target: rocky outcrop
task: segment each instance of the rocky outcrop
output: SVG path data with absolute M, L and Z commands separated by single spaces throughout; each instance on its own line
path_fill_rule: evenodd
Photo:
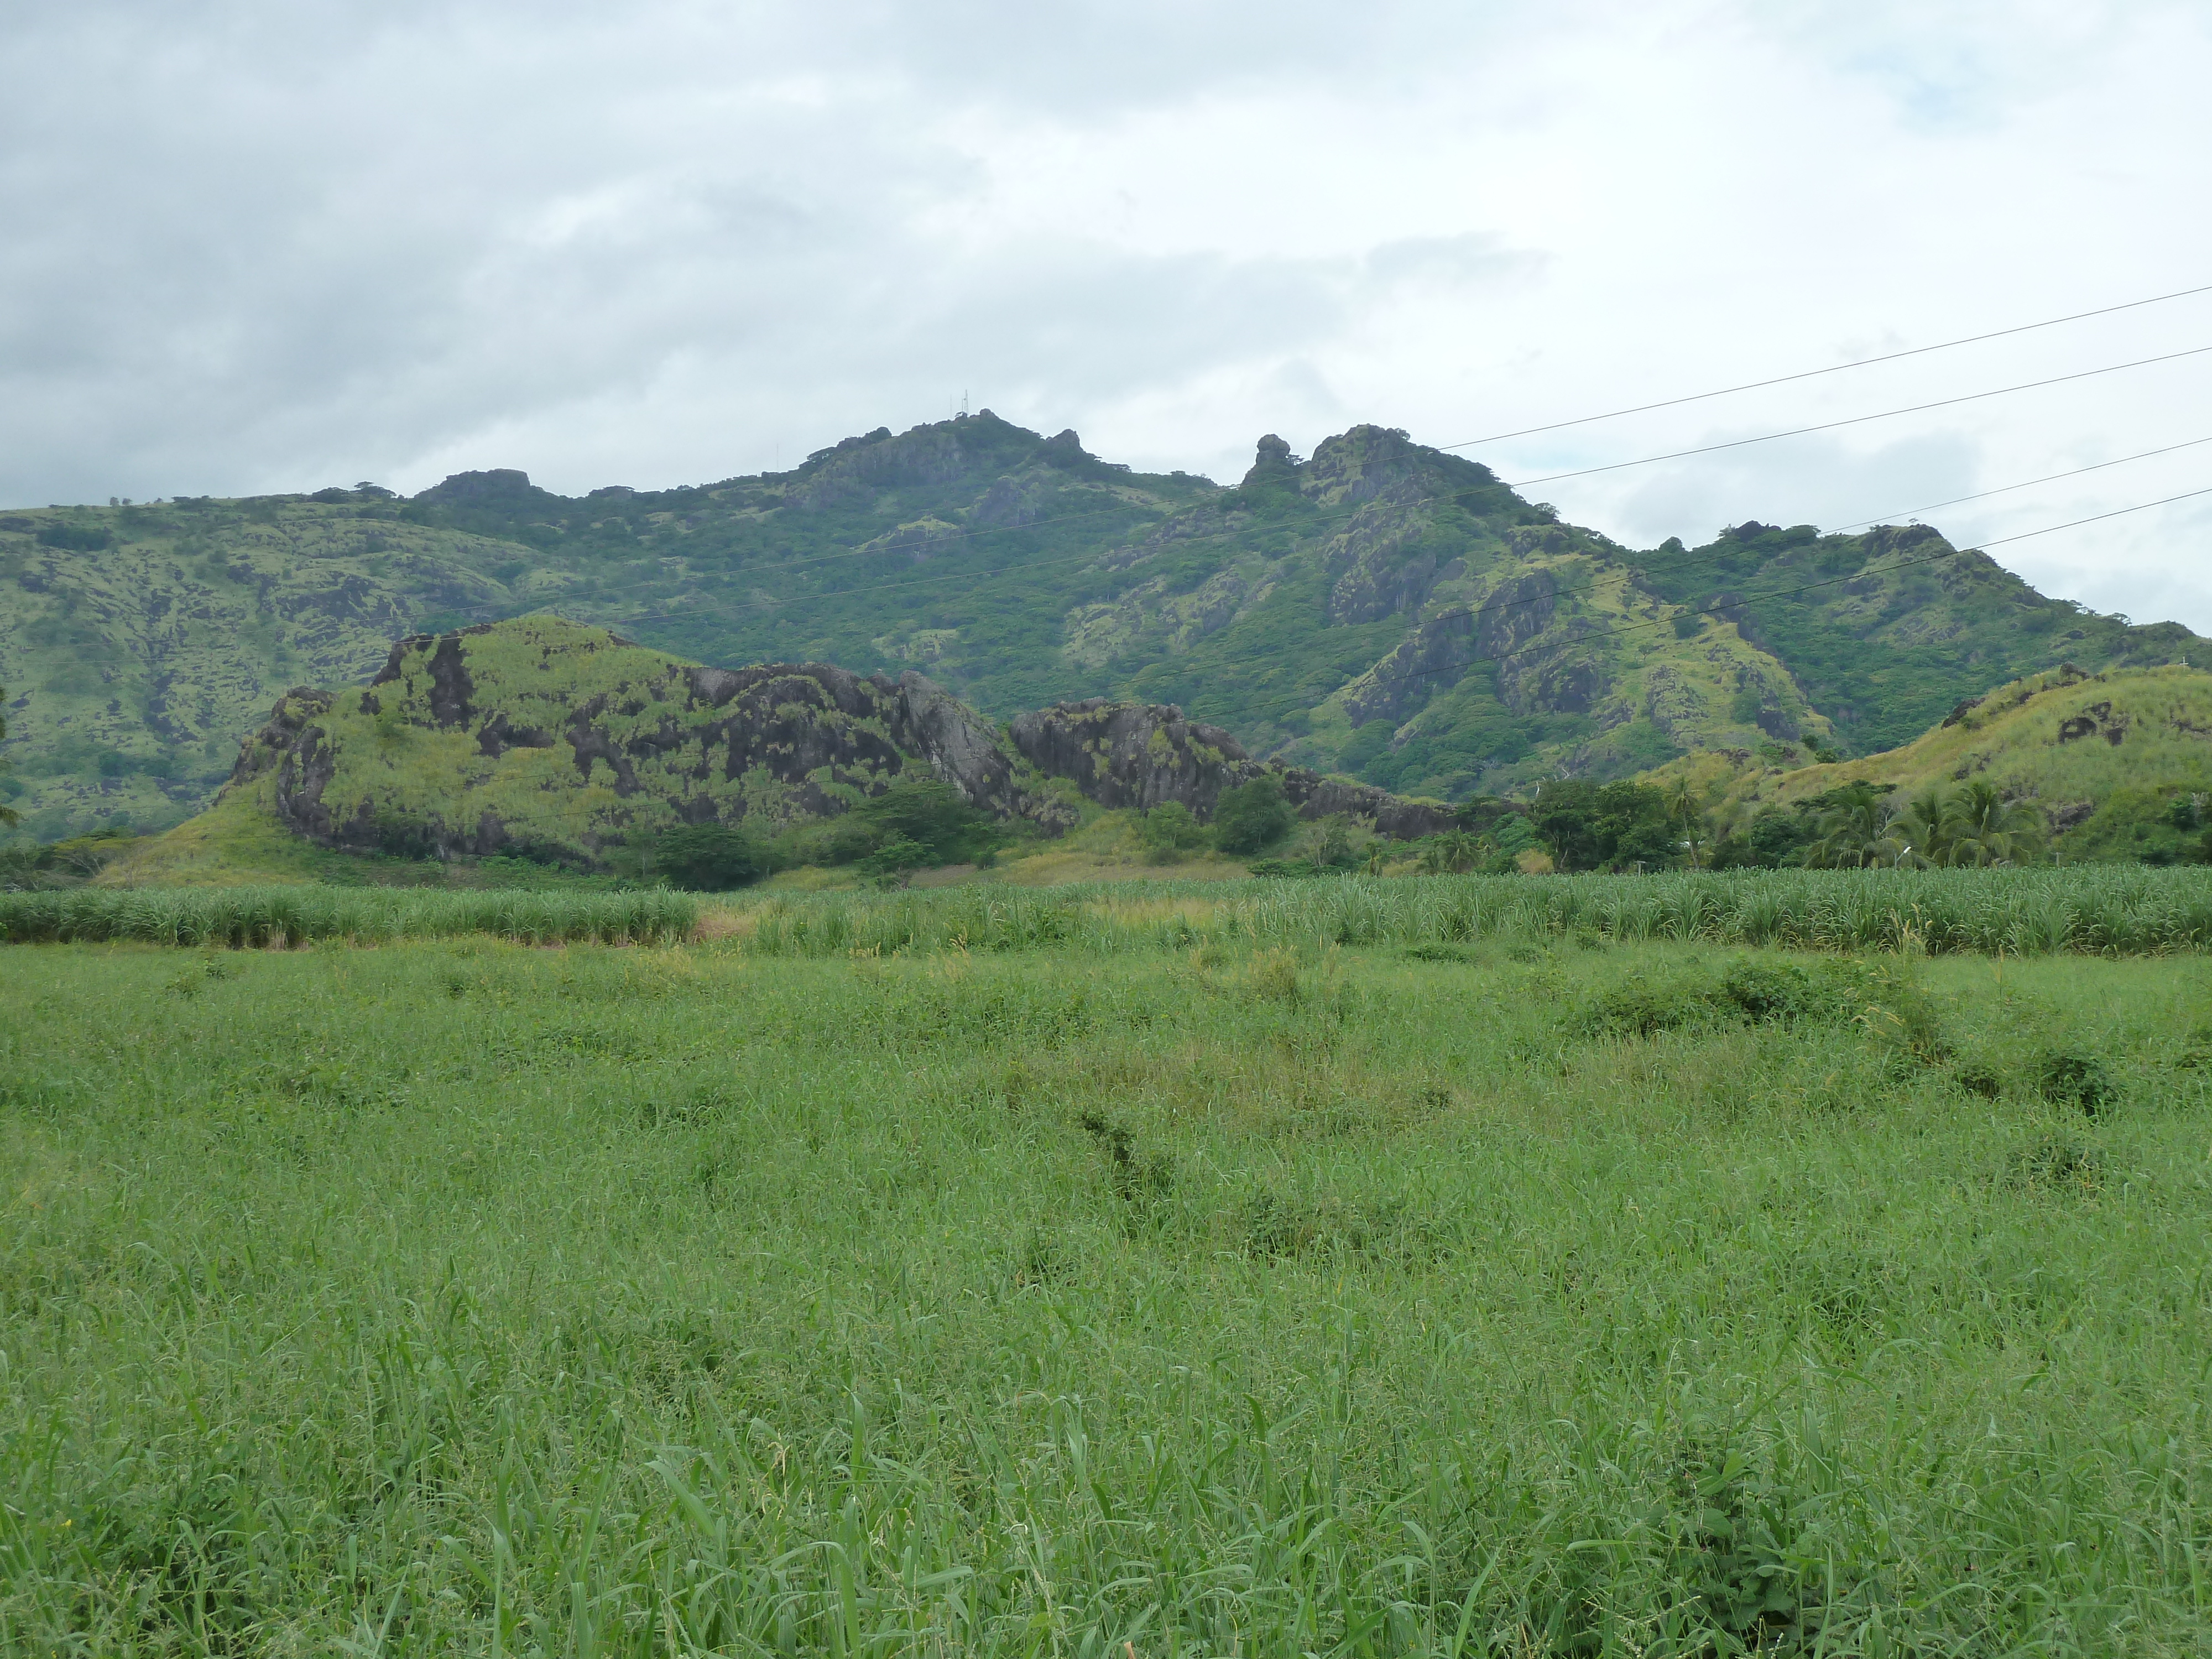
M 1200 818 L 1210 818 L 1220 793 L 1261 770 L 1227 731 L 1187 720 L 1178 707 L 1092 699 L 1019 715 L 1008 729 L 1015 750 L 1042 775 L 1071 780 L 1086 797 L 1109 808 L 1147 810 L 1172 802 L 1184 805 Z
M 929 775 L 949 783 L 971 805 L 1003 819 L 1026 818 L 1048 836 L 1065 832 L 1077 817 L 974 711 L 920 673 L 863 677 L 827 664 L 774 664 L 735 670 L 684 665 L 642 650 L 613 690 L 568 701 L 547 696 L 470 660 L 479 628 L 398 641 L 373 689 L 349 699 L 349 741 L 364 749 L 404 738 L 407 727 L 473 730 L 475 753 L 495 763 L 515 750 L 565 749 L 577 787 L 604 787 L 629 814 L 659 799 L 681 822 L 744 821 L 758 811 L 775 815 L 770 830 L 794 818 L 835 816 L 907 776 Z M 299 687 L 281 699 L 264 728 L 243 745 L 232 781 L 245 784 L 274 773 L 271 805 L 280 823 L 322 845 L 442 856 L 512 850 L 518 828 L 471 795 L 474 776 L 445 780 L 446 806 L 362 789 L 358 769 L 342 787 L 331 692 Z M 605 635 L 565 625 L 545 654 L 629 649 Z M 585 861 L 599 851 L 594 835 L 538 851 Z
M 1379 835 L 1401 839 L 1418 838 L 1456 825 L 1455 810 L 1441 803 L 1405 799 L 1374 787 L 1324 776 L 1310 769 L 1263 765 L 1251 759 L 1232 737 L 1220 728 L 1188 720 L 1178 707 L 1091 699 L 1021 715 L 1009 727 L 1013 746 L 1039 773 L 1073 781 L 1086 797 L 1107 807 L 1146 810 L 1172 803 L 1182 805 L 1203 821 L 1212 817 L 1222 792 L 1267 772 L 1278 779 L 1286 800 L 1305 819 L 1346 815 L 1370 824 Z
M 1057 779 L 1106 807 L 1147 810 L 1175 802 L 1210 820 L 1224 790 L 1269 773 L 1302 817 L 1353 816 L 1386 836 L 1413 838 L 1453 824 L 1452 809 L 1297 769 L 1261 766 L 1230 734 L 1169 706 L 1090 700 L 1022 716 L 1004 733 L 921 673 L 864 676 L 822 663 L 769 664 L 734 670 L 685 664 L 594 630 L 543 617 L 400 641 L 371 688 L 343 696 L 302 687 L 288 693 L 241 753 L 232 781 L 264 787 L 274 816 L 294 832 L 329 847 L 438 857 L 511 852 L 582 865 L 599 861 L 605 848 L 681 823 L 757 823 L 768 830 L 836 815 L 917 774 L 943 780 L 975 808 L 1058 836 L 1078 819 Z
M 1457 810 L 1445 803 L 1401 798 L 1376 787 L 1326 776 L 1304 769 L 1277 769 L 1285 798 L 1305 820 L 1345 815 L 1368 823 L 1376 834 L 1393 839 L 1413 840 L 1460 826 Z

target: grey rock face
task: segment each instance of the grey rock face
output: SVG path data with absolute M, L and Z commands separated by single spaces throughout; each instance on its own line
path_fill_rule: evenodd
M 1186 719 L 1179 708 L 1093 699 L 1021 715 L 1009 728 L 1015 749 L 1041 773 L 1073 781 L 1086 797 L 1109 807 L 1147 810 L 1171 803 L 1182 805 L 1201 820 L 1211 820 L 1222 792 L 1267 772 L 1278 778 L 1285 799 L 1303 818 L 1315 819 L 1341 814 L 1370 823 L 1378 835 L 1409 840 L 1455 826 L 1457 814 L 1449 805 L 1403 799 L 1377 787 L 1328 778 L 1308 769 L 1264 766 L 1252 759 L 1225 730 Z
M 923 674 L 860 676 L 828 664 L 767 664 L 734 671 L 665 664 L 618 690 L 526 716 L 545 725 L 520 726 L 503 707 L 479 714 L 473 702 L 500 703 L 486 681 L 471 681 L 463 633 L 401 641 L 378 684 L 421 674 L 429 681 L 430 714 L 439 727 L 473 726 L 476 751 L 492 759 L 514 748 L 567 749 L 580 781 L 599 777 L 619 799 L 673 786 L 670 805 L 686 823 L 746 812 L 742 795 L 712 794 L 692 783 L 762 775 L 786 786 L 783 811 L 827 817 L 847 811 L 848 799 L 820 781 L 874 795 L 921 769 L 953 787 L 969 805 L 1004 819 L 1027 819 L 1051 836 L 1073 826 L 1077 812 L 1046 781 L 1062 778 L 1106 807 L 1147 810 L 1172 803 L 1210 820 L 1224 790 L 1269 773 L 1302 817 L 1352 816 L 1389 836 L 1417 837 L 1455 823 L 1453 809 L 1300 769 L 1262 767 L 1224 729 L 1189 720 L 1176 707 L 1091 700 L 1022 715 L 1005 734 Z M 447 857 L 513 849 L 514 830 L 494 812 L 471 806 L 451 825 L 435 814 L 325 800 L 338 766 L 326 726 L 332 694 L 300 687 L 279 701 L 264 728 L 244 745 L 233 779 L 243 782 L 274 770 L 276 814 L 291 830 L 323 845 Z M 538 855 L 578 861 L 598 854 L 599 842 L 587 836 L 583 847 L 538 848 Z
M 1149 809 L 1172 802 L 1182 805 L 1201 818 L 1210 817 L 1220 793 L 1260 770 L 1228 732 L 1186 720 L 1180 708 L 1092 699 L 1020 715 L 1009 728 L 1014 748 L 1042 774 L 1072 780 L 1086 797 L 1110 808 Z
M 582 781 L 603 767 L 618 799 L 642 790 L 637 763 L 696 748 L 699 778 L 762 772 L 793 788 L 800 810 L 823 817 L 847 811 L 847 800 L 819 786 L 817 775 L 873 794 L 919 769 L 950 784 L 971 805 L 1003 819 L 1027 818 L 1049 836 L 1065 832 L 1078 815 L 1020 763 L 990 724 L 924 676 L 909 672 L 896 682 L 823 664 L 772 664 L 737 670 L 672 667 L 617 710 L 600 695 L 568 707 L 555 731 L 515 725 L 504 709 L 493 709 L 475 733 L 477 752 L 494 759 L 510 749 L 567 747 Z M 326 846 L 401 848 L 434 856 L 489 854 L 513 844 L 509 830 L 490 811 L 451 826 L 434 816 L 398 823 L 362 811 L 332 812 L 323 797 L 336 772 L 336 757 L 319 718 L 331 708 L 330 693 L 299 687 L 279 701 L 264 728 L 242 745 L 234 782 L 276 770 L 275 811 L 290 830 Z M 441 727 L 465 724 L 474 719 L 464 633 L 410 637 L 396 645 L 378 685 L 428 670 L 432 717 Z M 716 817 L 715 805 L 702 793 L 675 803 L 679 817 L 702 823 Z M 631 723 L 656 702 L 666 710 L 653 726 Z M 608 716 L 629 716 L 626 732 Z M 374 693 L 362 694 L 367 713 Z

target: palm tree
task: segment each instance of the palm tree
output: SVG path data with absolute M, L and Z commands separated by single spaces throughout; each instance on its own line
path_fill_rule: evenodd
M 1679 775 L 1666 793 L 1664 805 L 1669 819 L 1680 824 L 1683 833 L 1680 844 L 1692 869 L 1698 866 L 1700 850 L 1709 843 L 1712 836 L 1702 807 L 1702 803 L 1686 775 Z
M 1896 835 L 1906 850 L 1898 861 L 1919 866 L 1940 865 L 1948 862 L 1953 840 L 1950 830 L 1952 802 L 1940 786 L 1932 786 L 1911 800 L 1893 821 Z
M 2027 862 L 2043 850 L 2046 833 L 2040 809 L 2025 800 L 2007 801 L 1993 784 L 1978 780 L 1966 785 L 1949 804 L 1945 820 L 1949 837 L 1949 863 L 1984 866 Z
M 1700 803 L 1687 775 L 1679 775 L 1666 793 L 1665 807 L 1669 817 L 1686 823 L 1700 814 Z
M 1819 867 L 1845 868 L 1881 867 L 1894 864 L 1910 848 L 1894 831 L 1895 820 L 1870 793 L 1858 797 L 1833 809 L 1821 819 L 1820 837 L 1807 849 L 1807 863 Z
M 1424 853 L 1420 866 L 1425 873 L 1459 873 L 1473 869 L 1484 854 L 1482 840 L 1465 830 L 1453 830 L 1436 836 Z

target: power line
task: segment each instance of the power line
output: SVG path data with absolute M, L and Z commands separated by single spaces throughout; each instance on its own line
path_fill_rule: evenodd
M 2063 479 L 2212 442 L 2212 436 L 2172 445 L 2016 483 L 1996 488 L 1832 527 L 1827 533 L 1843 533 L 1937 509 Z
M 1755 445 L 1787 437 L 1811 434 L 2043 387 L 2212 352 L 2212 344 L 2160 356 L 1932 402 L 1659 455 L 1509 482 L 1491 479 L 1492 485 L 1516 491 L 1543 483 Z M 1021 528 L 1032 528 L 1110 514 L 1113 509 L 1103 509 L 1092 514 L 1066 515 L 1060 519 L 1035 521 L 1031 526 L 999 526 L 932 538 L 923 546 L 940 546 L 946 543 L 970 539 Z M 886 550 L 872 550 L 865 548 L 776 566 L 776 574 L 869 556 L 881 556 Z M 787 599 L 720 605 L 720 612 L 769 609 L 842 595 L 816 594 Z M 974 573 L 963 573 L 902 583 L 878 584 L 865 591 L 872 593 L 942 580 L 974 580 Z M 1057 559 L 1034 561 L 1020 568 L 1044 568 L 1094 560 L 1100 556 L 1094 551 Z M 1207 535 L 1179 538 L 1183 544 L 1192 544 L 1243 534 L 1249 526 L 1227 529 Z M 690 616 L 689 612 L 652 613 L 623 619 L 633 623 L 672 619 Z M 1415 501 L 1434 501 L 1457 492 L 1431 490 L 1414 498 Z M 1332 516 L 1355 517 L 1361 507 L 1354 507 L 1338 515 L 1321 514 L 1323 520 Z M 1172 517 L 1156 523 L 1173 523 Z M 2145 454 L 2163 453 L 2166 451 L 2152 451 Z M 2076 471 L 2096 470 L 2086 467 Z M 1978 499 L 1972 495 L 1960 500 Z
M 2141 511 L 2179 501 L 2212 493 L 2212 486 L 2097 514 L 2064 523 L 1978 543 L 1976 550 L 2007 544 Z
M 943 573 L 895 583 L 881 583 L 862 589 L 846 589 L 830 592 L 801 595 L 793 599 L 758 600 L 732 604 L 704 601 L 714 608 L 716 614 L 726 616 L 733 612 L 775 610 L 820 601 L 873 595 L 886 592 L 960 581 L 981 582 L 1015 573 L 1096 561 L 1101 556 L 1096 550 L 1054 559 L 1003 566 L 995 571 L 979 572 L 967 571 Z M 1955 499 L 1967 501 L 2020 489 L 2211 442 L 2212 439 L 2199 439 L 2055 475 Z M 607 625 L 629 625 L 640 623 L 676 619 L 692 619 L 696 613 L 687 611 L 652 613 L 615 619 Z M 1243 536 L 1259 527 L 1248 526 L 1181 539 L 1179 545 L 1191 545 Z M 1695 550 L 1686 550 L 1682 555 L 1664 560 L 1648 558 L 1638 561 L 1635 567 L 1641 571 L 1695 560 L 1698 556 Z M 1362 507 L 1355 507 L 1335 513 L 1316 515 L 1324 520 L 1355 517 Z M 1509 608 L 1515 605 L 1538 601 L 1510 601 L 1479 608 L 1482 611 Z M 1884 522 L 1886 519 L 1874 519 L 1842 527 L 1846 529 Z M 1417 498 L 1421 502 L 1443 499 L 1442 494 L 1432 492 Z M 1601 584 L 1592 583 L 1559 592 L 1580 592 Z M 842 559 L 857 555 L 831 556 Z M 1923 512 L 1929 508 L 1908 509 Z
M 1438 447 L 1455 450 L 1654 410 L 1880 364 L 2202 294 L 2212 291 L 2212 285 L 2207 285 L 1946 342 L 1751 382 L 1729 387 L 1498 434 Z
M 1534 485 L 1751 446 L 1788 437 L 1820 432 L 2085 379 L 2212 352 L 2212 344 L 2106 367 L 1910 406 L 1626 461 L 1577 469 L 1515 482 L 1509 488 L 1518 489 Z

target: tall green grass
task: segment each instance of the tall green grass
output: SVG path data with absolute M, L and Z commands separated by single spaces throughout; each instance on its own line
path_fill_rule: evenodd
M 1449 944 L 1489 938 L 1533 940 L 1578 933 L 1622 942 L 1666 940 L 1835 951 L 2130 956 L 2201 951 L 2212 947 L 2212 871 L 2101 866 L 2052 870 L 1747 872 L 1552 878 L 1336 878 L 1168 887 L 1157 884 L 1029 890 L 984 885 L 884 895 L 839 894 L 774 898 L 760 905 L 747 948 L 766 957 L 814 957 L 904 951 L 1067 950 L 1095 954 L 1180 948 L 1210 941 L 1345 945 Z
M 1285 950 L 765 962 L 711 949 L 529 951 L 480 939 L 359 952 L 0 951 L 0 1653 L 83 1655 L 1001 1656 L 2177 1656 L 2212 1651 L 2211 962 L 1741 962 L 1698 945 L 1550 949 Z M 1745 974 L 1783 997 L 1625 1039 L 1624 1008 L 1683 1008 Z M 2045 1049 L 2087 1056 L 2106 1083 L 2094 1111 L 2046 1092 Z M 1902 1042 L 1866 997 L 1939 1022 L 1942 1043 Z
M 657 890 L 623 892 L 434 891 L 301 884 L 210 889 L 82 889 L 0 894 L 0 940 L 11 943 L 131 941 L 197 947 L 258 948 L 279 939 L 295 945 L 324 939 L 374 944 L 481 934 L 529 944 L 666 942 L 689 937 L 697 921 L 698 902 L 687 895 Z

